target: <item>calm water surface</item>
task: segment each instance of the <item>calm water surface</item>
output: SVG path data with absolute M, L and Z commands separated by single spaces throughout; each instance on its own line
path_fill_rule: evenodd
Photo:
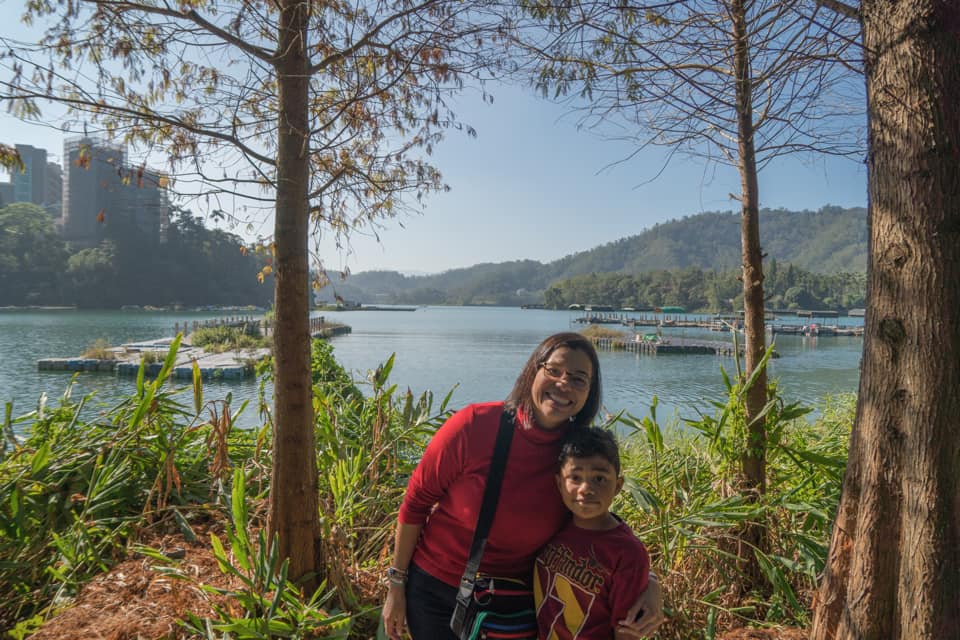
M 438 400 L 456 385 L 452 398 L 453 406 L 505 398 L 528 355 L 544 337 L 557 331 L 581 328 L 572 312 L 478 307 L 424 307 L 412 312 L 390 311 L 362 311 L 325 314 L 328 320 L 351 325 L 353 333 L 332 339 L 336 358 L 361 381 L 393 352 L 397 355 L 391 381 L 418 394 L 431 389 Z M 118 311 L 0 311 L 0 404 L 13 400 L 15 416 L 32 410 L 43 392 L 53 403 L 65 390 L 71 374 L 37 371 L 36 361 L 45 357 L 75 357 L 98 338 L 116 344 L 173 335 L 173 323 L 219 317 L 209 313 Z M 606 409 L 613 412 L 623 410 L 639 416 L 645 415 L 654 395 L 660 400 L 659 417 L 695 417 L 698 410 L 708 411 L 710 399 L 721 399 L 724 391 L 719 367 L 734 370 L 733 358 L 699 355 L 653 357 L 625 352 L 600 352 Z M 778 336 L 776 348 L 782 357 L 771 362 L 771 375 L 779 379 L 786 398 L 817 407 L 826 395 L 857 391 L 862 338 Z M 101 373 L 81 373 L 73 395 L 95 391 L 102 406 L 134 391 L 134 379 Z M 232 393 L 236 401 L 256 398 L 258 385 L 254 380 L 234 382 L 206 381 L 205 396 L 211 400 Z M 726 334 L 687 329 L 664 329 L 664 334 L 691 338 L 724 339 Z M 258 420 L 251 406 L 238 422 L 243 426 L 253 427 Z

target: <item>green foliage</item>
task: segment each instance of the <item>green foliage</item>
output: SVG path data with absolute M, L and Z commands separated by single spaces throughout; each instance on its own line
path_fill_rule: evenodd
M 690 311 L 712 312 L 733 311 L 742 306 L 742 284 L 739 280 L 740 269 L 719 272 L 703 271 L 691 267 L 680 271 L 657 271 L 632 276 L 610 273 L 581 276 L 553 284 L 545 293 L 546 306 L 562 310 L 572 304 L 607 304 L 615 307 L 632 306 L 636 308 L 670 306 L 680 306 Z M 789 265 L 785 268 L 772 261 L 770 269 L 771 275 L 764 280 L 768 309 L 831 309 L 861 307 L 865 304 L 866 275 L 844 273 L 825 275 L 806 272 Z
M 371 373 L 366 381 L 371 390 L 365 396 L 333 357 L 331 345 L 324 341 L 315 339 L 313 352 L 314 402 L 319 472 L 322 544 L 325 557 L 342 559 L 339 563 L 328 566 L 326 578 L 337 590 L 337 598 L 343 607 L 354 611 L 362 609 L 361 597 L 353 578 L 362 567 L 377 562 L 392 543 L 396 514 L 406 483 L 428 439 L 447 417 L 451 390 L 434 411 L 432 393 L 428 391 L 416 398 L 409 389 L 402 393 L 388 380 L 394 363 L 393 356 Z
M 15 147 L 0 143 L 0 166 L 12 172 L 15 171 L 21 171 L 24 169 L 24 165 L 23 161 Z
M 182 208 L 174 208 L 164 247 L 157 266 L 150 269 L 156 290 L 154 304 L 169 304 L 175 302 L 186 305 L 249 304 L 268 307 L 273 299 L 273 278 L 268 278 L 261 284 L 256 276 L 271 258 L 265 251 L 249 250 L 240 236 L 220 230 L 206 228 L 202 219 Z
M 103 360 L 109 360 L 116 359 L 116 355 L 114 351 L 111 350 L 111 345 L 105 340 L 100 338 L 82 352 L 81 357 Z
M 42 207 L 28 203 L 14 203 L 0 208 L 0 282 L 4 283 L 0 291 L 0 305 L 55 304 L 59 301 L 59 277 L 65 266 L 66 252 L 64 244 L 55 230 L 52 218 Z
M 226 595 L 241 609 L 216 608 L 209 619 L 188 617 L 184 628 L 204 638 L 312 637 L 316 635 L 373 637 L 382 591 L 369 591 L 369 575 L 378 575 L 391 546 L 396 514 L 407 480 L 429 438 L 448 415 L 449 393 L 435 407 L 430 391 L 418 396 L 390 382 L 393 356 L 358 382 L 336 362 L 330 343 L 315 340 L 313 356 L 315 430 L 318 460 L 324 588 L 307 595 L 285 578 L 285 566 L 252 517 L 269 490 L 269 412 L 263 430 L 234 431 L 231 401 L 205 402 L 199 374 L 186 403 L 164 384 L 174 352 L 165 357 L 166 372 L 150 383 L 141 375 L 133 395 L 88 422 L 79 416 L 89 397 L 74 401 L 67 392 L 59 404 L 14 419 L 7 407 L 0 453 L 0 625 L 26 635 L 87 580 L 126 556 L 139 528 L 160 522 L 189 533 L 193 521 L 220 513 L 231 521 L 225 536 L 210 542 L 222 570 L 240 582 L 231 591 L 196 585 L 212 597 Z M 800 417 L 805 410 L 781 400 L 779 388 L 771 384 L 767 417 L 770 439 L 767 492 L 758 503 L 737 496 L 731 479 L 742 442 L 739 388 L 725 378 L 716 414 L 691 420 L 697 428 L 659 425 L 655 402 L 648 416 L 618 415 L 615 427 L 630 434 L 622 440 L 625 487 L 616 508 L 648 546 L 666 592 L 669 620 L 659 638 L 709 638 L 735 620 L 759 623 L 805 624 L 817 573 L 822 570 L 843 473 L 854 405 L 852 396 L 828 402 L 812 425 Z M 739 601 L 728 587 L 737 580 L 736 527 L 752 521 L 767 523 L 770 547 L 759 561 L 773 589 Z M 182 576 L 175 563 L 157 552 L 136 545 L 131 548 L 152 558 L 168 573 Z M 34 420 L 28 434 L 19 440 L 13 429 Z
M 98 247 L 84 249 L 70 256 L 67 263 L 66 280 L 64 295 L 64 301 L 75 302 L 90 307 L 120 306 L 124 297 L 121 288 L 117 286 L 119 268 L 117 264 L 115 243 L 105 239 Z
M 515 305 L 546 302 L 550 308 L 563 308 L 571 302 L 641 306 L 681 305 L 690 310 L 717 311 L 742 307 L 742 303 L 731 306 L 729 301 L 742 293 L 742 283 L 737 280 L 741 254 L 739 212 L 709 212 L 660 223 L 640 233 L 545 264 L 530 260 L 478 265 L 427 276 L 406 276 L 393 272 L 374 271 L 357 273 L 336 287 L 342 297 L 355 301 L 383 300 L 398 304 Z M 792 286 L 803 286 L 823 308 L 863 307 L 867 244 L 866 209 L 826 206 L 817 211 L 760 210 L 764 251 L 769 257 L 770 276 L 775 275 L 775 264 L 794 265 L 793 279 L 782 283 L 769 276 L 764 283 L 768 298 L 782 294 Z M 578 295 L 567 295 L 573 281 L 580 283 Z M 790 305 L 771 299 L 767 306 L 784 308 Z M 806 280 L 796 281 L 801 273 Z
M 207 327 L 200 327 L 190 335 L 191 346 L 202 347 L 205 351 L 217 353 L 234 350 L 255 349 L 269 346 L 270 340 L 260 335 L 258 324 L 254 323 L 240 327 L 222 325 Z
M 178 349 L 175 341 L 156 380 L 146 382 L 141 370 L 135 393 L 88 422 L 79 417 L 90 397 L 73 400 L 68 389 L 57 407 L 44 407 L 13 420 L 9 408 L 3 428 L 5 445 L 0 452 L 0 627 L 11 627 L 15 621 L 47 616 L 62 601 L 75 593 L 80 585 L 124 556 L 127 543 L 142 526 L 173 516 L 184 522 L 215 493 L 219 477 L 214 463 L 223 464 L 226 450 L 241 461 L 254 456 L 251 434 L 232 436 L 228 400 L 201 404 L 202 392 L 197 390 L 197 413 L 187 412 L 165 385 Z M 33 421 L 26 438 L 20 439 L 14 434 L 15 426 Z M 205 423 L 200 416 L 208 411 L 213 419 Z
M 801 418 L 808 410 L 782 401 L 775 386 L 771 386 L 771 404 L 766 415 L 772 439 L 767 453 L 768 487 L 758 503 L 737 494 L 731 480 L 743 449 L 742 416 L 732 408 L 740 403 L 739 389 L 724 377 L 727 399 L 715 402 L 718 415 L 689 421 L 697 430 L 675 427 L 665 431 L 656 418 L 656 398 L 648 417 L 622 416 L 617 421 L 632 434 L 623 442 L 626 483 L 618 509 L 652 553 L 653 565 L 665 586 L 668 621 L 657 636 L 664 638 L 713 638 L 716 631 L 733 623 L 804 625 L 809 624 L 810 598 L 826 557 L 831 526 L 839 498 L 855 401 L 852 396 L 831 400 L 821 416 L 812 424 Z M 767 554 L 754 550 L 771 589 L 739 600 L 731 586 L 740 582 L 736 533 L 745 522 L 761 522 L 767 525 L 769 548 Z
M 210 230 L 187 210 L 175 209 L 162 246 L 159 237 L 147 238 L 135 224 L 124 224 L 120 215 L 104 228 L 98 246 L 76 250 L 67 246 L 55 229 L 52 218 L 43 208 L 27 203 L 14 203 L 0 209 L 0 278 L 5 284 L 0 291 L 0 305 L 69 304 L 95 308 L 116 307 L 126 304 L 185 305 L 246 304 L 267 305 L 273 296 L 272 281 L 260 285 L 256 275 L 269 259 L 262 253 L 245 251 L 245 243 L 238 237 L 218 229 Z
M 190 612 L 181 625 L 199 637 L 212 639 L 225 638 L 266 640 L 279 637 L 286 638 L 347 638 L 351 627 L 351 615 L 341 612 L 328 613 L 323 607 L 333 594 L 322 584 L 308 599 L 301 589 L 287 579 L 288 560 L 280 562 L 276 541 L 267 544 L 265 531 L 261 529 L 254 544 L 248 532 L 250 525 L 245 488 L 246 479 L 242 469 L 235 469 L 230 498 L 230 523 L 226 530 L 229 549 L 215 534 L 211 534 L 211 544 L 221 572 L 237 579 L 242 587 L 229 589 L 216 587 L 197 582 L 189 573 L 174 567 L 164 571 L 170 576 L 193 582 L 202 592 L 216 596 L 226 596 L 244 611 L 241 616 L 211 599 L 211 607 L 215 613 L 215 619 L 204 619 Z M 159 560 L 163 555 L 155 550 L 144 550 Z
M 325 395 L 332 394 L 346 399 L 353 402 L 362 400 L 363 396 L 350 375 L 336 360 L 334 356 L 332 343 L 321 339 L 314 339 L 311 346 L 311 376 L 313 385 L 318 386 Z

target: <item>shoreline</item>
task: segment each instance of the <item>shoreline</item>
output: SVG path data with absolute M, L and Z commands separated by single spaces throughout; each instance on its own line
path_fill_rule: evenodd
M 27 306 L 0 306 L 0 311 L 51 311 L 74 310 L 78 310 L 78 306 L 48 305 L 31 305 Z

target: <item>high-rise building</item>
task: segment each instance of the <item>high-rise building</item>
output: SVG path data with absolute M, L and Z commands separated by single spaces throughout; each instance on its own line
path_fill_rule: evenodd
M 48 162 L 46 170 L 46 178 L 44 202 L 44 206 L 51 216 L 59 221 L 62 217 L 62 195 L 63 185 L 62 170 L 59 164 L 52 162 Z
M 11 182 L 13 186 L 13 202 L 28 202 L 43 206 L 46 202 L 47 168 L 47 153 L 45 149 L 36 148 L 30 145 L 16 144 L 15 147 L 23 164 L 23 170 L 13 169 L 11 177 Z
M 0 207 L 13 203 L 13 186 L 11 182 L 0 182 Z
M 78 247 L 93 247 L 109 236 L 120 242 L 123 238 L 158 242 L 165 230 L 169 220 L 169 200 L 161 175 L 142 167 L 127 166 L 124 148 L 93 138 L 84 137 L 65 140 L 64 148 L 63 197 L 63 237 Z

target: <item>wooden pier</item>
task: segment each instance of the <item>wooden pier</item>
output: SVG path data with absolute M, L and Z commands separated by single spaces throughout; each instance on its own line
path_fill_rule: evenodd
M 572 319 L 574 323 L 594 325 L 620 325 L 632 328 L 645 327 L 674 328 L 692 328 L 705 329 L 716 332 L 727 332 L 733 330 L 743 333 L 743 319 L 737 316 L 721 315 L 704 318 L 689 318 L 685 316 L 659 314 L 634 316 L 619 312 L 602 313 L 592 312 Z M 844 336 L 863 337 L 864 326 L 843 326 L 836 324 L 811 323 L 807 324 L 789 323 L 774 323 L 768 320 L 765 326 L 767 331 L 773 334 L 812 336 Z
M 719 341 L 697 340 L 672 337 L 665 339 L 656 340 L 604 337 L 589 338 L 598 349 L 625 351 L 654 356 L 659 355 L 694 354 L 725 356 L 734 357 L 734 346 L 727 342 Z M 743 347 L 738 350 L 743 356 Z M 772 357 L 777 357 L 775 351 Z
M 833 336 L 838 337 L 842 336 L 861 337 L 864 335 L 865 326 L 852 326 L 824 325 L 813 323 L 808 325 L 786 324 L 777 324 L 767 323 L 766 330 L 774 335 L 799 335 L 811 337 L 824 336 L 828 337 Z

